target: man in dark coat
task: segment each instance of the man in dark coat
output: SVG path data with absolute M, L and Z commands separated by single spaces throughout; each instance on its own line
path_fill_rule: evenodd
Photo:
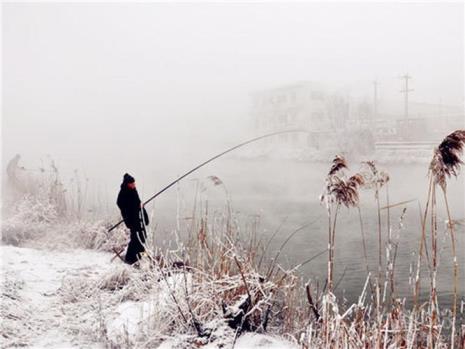
M 117 200 L 117 204 L 121 211 L 122 217 L 126 226 L 130 229 L 130 242 L 129 242 L 125 258 L 125 263 L 132 264 L 138 261 L 141 257 L 141 253 L 145 251 L 144 245 L 146 236 L 145 225 L 149 225 L 148 216 L 146 211 L 142 204 L 136 189 L 135 179 L 133 177 L 126 173 L 123 178 L 120 191 Z

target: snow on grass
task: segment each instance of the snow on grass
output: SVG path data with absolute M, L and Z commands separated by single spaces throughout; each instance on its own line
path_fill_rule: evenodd
M 179 314 L 172 296 L 181 301 L 184 294 L 184 285 L 191 286 L 191 275 L 180 272 L 163 276 L 156 270 L 147 270 L 148 266 L 143 264 L 140 269 L 134 269 L 117 261 L 110 263 L 111 254 L 86 250 L 51 251 L 0 245 L 2 266 L 0 274 L 2 279 L 0 341 L 1 348 L 22 346 L 33 348 L 100 348 L 109 347 L 163 348 L 167 349 L 201 347 L 212 349 L 232 346 L 236 333 L 221 318 L 205 323 L 205 329 L 211 333 L 208 339 L 199 337 L 191 329 L 173 327 Z M 246 334 L 238 338 L 235 344 L 235 348 L 294 348 L 291 344 L 270 336 Z
M 75 250 L 63 252 L 39 250 L 9 246 L 0 246 L 2 263 L 1 274 L 2 296 L 1 294 L 2 314 L 0 347 L 19 346 L 29 346 L 41 348 L 47 347 L 58 347 L 65 348 L 78 345 L 73 336 L 63 330 L 62 325 L 66 315 L 62 313 L 61 304 L 57 292 L 65 278 L 78 275 L 83 276 L 98 275 L 104 272 L 109 263 L 109 254 L 82 250 Z
M 252 333 L 248 333 L 238 338 L 238 339 L 234 348 L 237 349 L 256 349 L 261 348 L 266 349 L 296 349 L 300 347 L 290 342 L 283 339 L 267 335 Z
M 239 337 L 234 341 L 235 334 L 232 329 L 223 324 L 216 328 L 210 339 L 210 342 L 206 342 L 197 337 L 184 335 L 169 339 L 163 342 L 157 349 L 183 349 L 196 348 L 200 347 L 204 349 L 235 348 L 233 349 L 297 349 L 300 347 L 293 343 L 271 335 L 252 333 L 247 333 Z

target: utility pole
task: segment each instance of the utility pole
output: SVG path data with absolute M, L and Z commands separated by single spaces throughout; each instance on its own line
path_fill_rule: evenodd
M 415 91 L 413 89 L 409 89 L 409 84 L 408 80 L 413 78 L 407 74 L 409 73 L 406 74 L 400 77 L 401 79 L 405 80 L 405 86 L 404 90 L 399 91 L 402 93 L 404 93 L 404 114 L 405 120 L 408 120 L 409 117 L 408 112 L 408 96 L 409 92 Z
M 376 79 L 373 82 L 373 89 L 374 87 L 373 96 L 373 119 L 377 119 L 378 115 L 378 83 Z

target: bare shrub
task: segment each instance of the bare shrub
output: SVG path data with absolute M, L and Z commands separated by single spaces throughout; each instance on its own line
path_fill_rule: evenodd
M 38 239 L 44 236 L 51 224 L 57 221 L 57 212 L 55 207 L 51 204 L 35 196 L 27 195 L 21 200 L 14 205 L 11 209 L 11 214 L 2 223 L 2 242 L 7 244 L 18 245 L 25 241 L 29 240 Z

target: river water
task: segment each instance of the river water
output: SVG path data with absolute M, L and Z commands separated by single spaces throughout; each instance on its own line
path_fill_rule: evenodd
M 162 243 L 173 239 L 173 230 L 177 223 L 177 216 L 182 225 L 186 217 L 191 217 L 196 185 L 200 187 L 202 200 L 208 200 L 209 212 L 220 211 L 225 207 L 225 199 L 228 193 L 242 231 L 250 230 L 254 223 L 258 223 L 257 238 L 267 242 L 278 226 L 283 225 L 270 245 L 268 256 L 273 256 L 282 243 L 294 230 L 312 221 L 312 224 L 298 232 L 284 247 L 280 260 L 282 266 L 289 267 L 304 261 L 327 248 L 328 234 L 328 224 L 326 211 L 319 201 L 319 195 L 323 192 L 325 174 L 329 171 L 329 164 L 270 160 L 248 160 L 226 159 L 207 166 L 158 199 L 151 208 L 154 208 L 157 240 Z M 427 164 L 381 164 L 377 167 L 390 173 L 389 198 L 391 204 L 410 200 L 414 201 L 391 209 L 389 213 L 393 240 L 397 245 L 395 272 L 396 293 L 398 297 L 411 299 L 412 288 L 409 282 L 412 268 L 416 265 L 421 233 L 420 208 L 424 209 L 428 187 Z M 335 251 L 335 282 L 339 282 L 337 292 L 351 301 L 355 300 L 362 290 L 367 274 L 363 250 L 359 215 L 356 209 L 341 208 L 337 220 Z M 451 304 L 453 285 L 453 266 L 450 237 L 446 230 L 446 214 L 442 193 L 438 191 L 437 201 L 438 211 L 439 266 L 437 277 L 440 303 L 443 307 Z M 459 268 L 459 295 L 465 301 L 465 195 L 465 179 L 463 175 L 449 180 L 448 197 L 453 219 L 462 220 L 456 224 L 457 249 Z M 378 212 L 373 190 L 363 189 L 361 193 L 360 204 L 366 243 L 369 268 L 373 275 L 377 275 L 378 261 Z M 324 284 L 327 270 L 327 255 L 323 254 L 300 269 L 303 278 Z M 430 279 L 425 263 L 422 270 L 422 286 L 423 298 L 428 297 Z M 387 210 L 382 210 L 383 265 L 385 261 L 385 246 L 387 239 Z M 207 177 L 213 175 L 219 177 L 225 186 L 216 186 Z M 349 165 L 348 175 L 359 171 L 360 164 Z M 382 207 L 386 205 L 386 190 L 381 190 L 380 197 Z M 405 207 L 406 209 L 401 225 L 399 220 Z M 156 183 L 152 186 L 157 189 L 164 186 Z

